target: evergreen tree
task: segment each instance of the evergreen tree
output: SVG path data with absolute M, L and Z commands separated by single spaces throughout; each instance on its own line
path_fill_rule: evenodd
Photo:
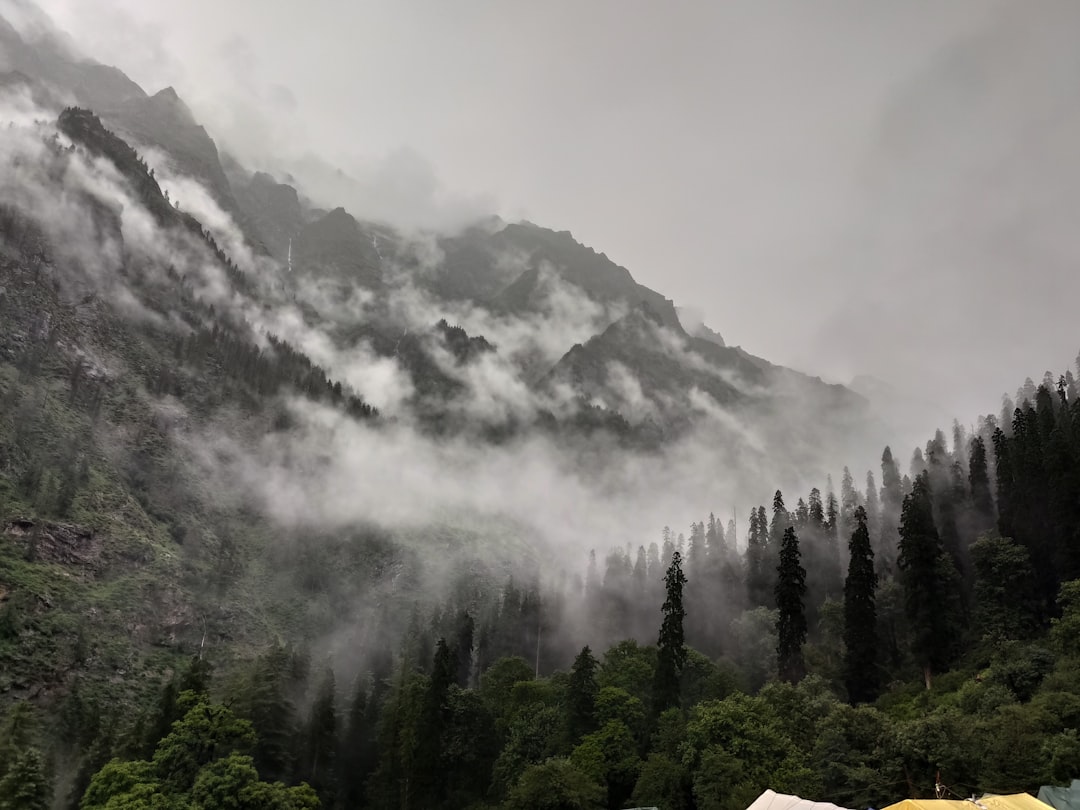
M 811 489 L 808 500 L 808 512 L 809 522 L 811 526 L 823 530 L 825 525 L 825 519 L 824 506 L 820 490 L 815 487 Z
M 1009 639 L 1019 640 L 1028 637 L 1036 628 L 1037 601 L 1034 591 L 1035 581 L 1028 550 L 1009 539 L 994 535 L 980 538 L 970 547 L 976 576 L 974 591 L 974 617 L 976 630 L 982 638 L 997 642 Z
M 872 551 L 875 545 L 880 542 L 881 528 L 881 506 L 875 479 L 872 471 L 867 471 L 866 480 L 865 509 L 867 530 L 870 537 Z M 856 525 L 859 520 L 856 516 Z
M 749 604 L 753 606 L 764 606 L 768 603 L 769 573 L 766 569 L 767 559 L 768 530 L 764 515 L 764 506 L 759 509 L 751 509 L 747 539 L 746 559 L 747 575 L 747 593 Z
M 781 490 L 777 490 L 774 495 L 772 506 L 772 516 L 769 528 L 768 540 L 770 552 L 774 554 L 778 553 L 786 529 L 792 525 L 791 517 L 786 508 Z
M 198 695 L 208 695 L 213 673 L 213 664 L 200 653 L 192 657 L 192 658 L 180 681 L 178 688 L 179 692 L 191 691 Z
M 576 745 L 582 737 L 596 730 L 597 725 L 596 710 L 596 700 L 599 690 L 596 678 L 598 664 L 589 647 L 585 646 L 574 660 L 567 686 L 567 742 L 569 746 Z
M 831 596 L 838 595 L 842 589 L 842 576 L 840 564 L 839 538 L 840 510 L 839 505 L 830 485 L 826 495 L 825 508 L 825 528 L 822 558 L 824 562 L 823 576 L 826 584 L 825 593 Z
M 681 556 L 676 551 L 665 576 L 666 598 L 662 607 L 663 619 L 658 640 L 658 652 L 653 691 L 653 713 L 657 716 L 667 708 L 680 706 L 680 676 L 687 657 L 687 652 L 684 642 L 683 624 L 685 616 L 683 605 L 683 588 L 687 581 L 683 573 Z
M 970 443 L 968 466 L 968 479 L 972 497 L 972 502 L 975 518 L 975 529 L 978 534 L 984 533 L 994 526 L 994 507 L 989 478 L 985 442 L 981 436 L 975 436 Z
M 876 562 L 879 570 L 891 574 L 893 570 L 898 551 L 899 537 L 898 529 L 904 494 L 904 488 L 898 465 L 894 459 L 890 448 L 886 447 L 883 452 L 881 461 L 882 481 L 880 496 L 881 522 L 880 536 L 875 552 Z
M 338 746 L 338 733 L 335 700 L 336 687 L 332 669 L 327 668 L 319 685 L 307 725 L 303 749 L 300 753 L 301 771 L 301 781 L 306 781 L 317 793 L 325 806 L 332 806 L 333 802 Z
M 255 727 L 258 740 L 252 752 L 258 772 L 270 780 L 284 780 L 290 778 L 294 762 L 294 745 L 299 727 L 289 681 L 289 669 L 292 662 L 289 651 L 285 648 L 274 648 L 257 663 L 251 680 L 240 697 L 240 711 Z
M 0 810 L 49 810 L 52 792 L 51 786 L 46 774 L 44 760 L 36 747 L 28 747 L 21 751 L 10 764 L 0 783 Z
M 854 484 L 854 480 L 849 468 L 844 466 L 841 482 L 840 519 L 837 529 L 838 544 L 841 539 L 849 536 L 855 521 L 854 514 L 855 510 L 859 504 L 859 496 Z
M 462 611 L 458 618 L 454 649 L 455 667 L 455 683 L 465 689 L 471 685 L 475 628 L 475 622 L 473 618 L 468 612 Z
M 901 517 L 899 566 L 907 616 L 913 632 L 912 653 L 923 670 L 925 684 L 929 690 L 933 673 L 944 671 L 954 656 L 958 629 L 958 583 L 955 568 L 940 539 L 935 524 L 928 475 L 924 472 L 915 479 L 911 493 L 904 500 Z
M 853 704 L 872 701 L 877 698 L 879 686 L 877 668 L 877 624 L 875 598 L 877 581 L 865 510 L 860 506 L 855 512 L 856 526 L 849 543 L 849 564 L 844 593 L 844 608 L 845 680 L 849 698 Z
M 777 658 L 779 677 L 793 684 L 799 682 L 806 674 L 802 648 L 807 636 L 807 624 L 805 614 L 806 573 L 801 564 L 798 539 L 793 527 L 787 527 L 782 538 L 775 590 L 775 598 L 778 611 L 777 624 Z
M 444 733 L 449 724 L 450 711 L 449 698 L 455 675 L 455 662 L 444 637 L 437 641 L 430 679 L 424 696 L 417 727 L 416 751 L 411 763 L 416 780 L 415 802 L 410 801 L 411 806 L 425 808 L 437 806 L 445 799 L 446 774 L 442 764 L 442 745 Z
M 337 760 L 339 776 L 337 790 L 340 805 L 347 808 L 361 806 L 364 796 L 363 789 L 371 766 L 368 761 L 368 744 L 371 737 L 369 725 L 369 704 L 375 703 L 370 698 L 366 677 L 359 677 L 357 681 L 354 693 L 350 704 Z

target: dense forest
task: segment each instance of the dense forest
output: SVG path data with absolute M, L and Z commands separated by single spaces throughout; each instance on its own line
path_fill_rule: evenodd
M 369 646 L 350 682 L 341 683 L 334 660 L 318 660 L 297 640 L 258 650 L 215 675 L 214 646 L 201 647 L 132 713 L 82 695 L 78 681 L 45 712 L 26 700 L 9 705 L 0 735 L 0 796 L 5 808 L 45 808 L 62 785 L 61 807 L 619 808 L 630 806 L 740 810 L 767 787 L 854 807 L 876 806 L 907 796 L 932 796 L 940 783 L 954 795 L 1032 790 L 1080 773 L 1080 538 L 1080 400 L 1071 374 L 1024 389 L 970 436 L 957 424 L 950 443 L 940 430 L 903 472 L 889 448 L 882 454 L 880 488 L 873 473 L 861 489 L 845 469 L 838 492 L 813 490 L 790 509 L 782 493 L 750 513 L 742 543 L 736 523 L 710 516 L 679 535 L 665 528 L 658 542 L 635 549 L 616 545 L 599 560 L 593 551 L 578 575 L 511 579 L 495 587 L 460 576 L 444 601 L 430 610 L 417 603 L 402 638 Z M 39 470 L 16 484 L 48 512 L 67 513 L 90 473 L 76 462 L 70 476 Z M 0 640 L 9 649 L 36 632 L 31 608 L 8 599 L 0 614 Z M 22 554 L 35 556 L 34 529 L 28 526 Z

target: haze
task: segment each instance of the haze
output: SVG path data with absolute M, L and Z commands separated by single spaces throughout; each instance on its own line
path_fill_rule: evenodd
M 1071 216 L 1080 202 L 1078 4 L 989 2 L 656 4 L 637 2 L 502 4 L 488 3 L 222 2 L 148 3 L 143 0 L 41 0 L 41 6 L 95 58 L 120 67 L 151 92 L 173 84 L 221 144 L 254 166 L 273 167 L 315 155 L 370 183 L 382 211 L 355 211 L 408 225 L 446 227 L 489 211 L 565 230 L 629 268 L 638 280 L 695 309 L 728 340 L 770 360 L 845 382 L 858 372 L 877 376 L 968 421 L 1028 377 L 1066 369 L 1080 342 L 1073 325 L 1080 286 L 1080 248 Z

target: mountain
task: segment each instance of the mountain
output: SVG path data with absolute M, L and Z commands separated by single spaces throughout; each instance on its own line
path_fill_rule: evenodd
M 586 628 L 540 642 L 530 613 L 547 581 L 566 583 L 568 612 L 581 601 L 572 573 L 593 545 L 648 545 L 664 522 L 764 502 L 777 486 L 820 484 L 839 459 L 878 428 L 864 400 L 850 391 L 756 358 L 700 324 L 685 329 L 673 302 L 568 232 L 488 217 L 454 233 L 415 233 L 357 217 L 330 200 L 316 199 L 282 172 L 248 170 L 241 157 L 225 154 L 173 89 L 146 94 L 121 74 L 80 57 L 53 35 L 33 40 L 5 25 L 6 88 L 32 87 L 37 109 L 7 127 L 0 190 L 0 590 L 0 696 L 5 703 L 39 705 L 52 729 L 78 715 L 82 737 L 54 736 L 51 757 L 71 774 L 76 804 L 90 776 L 139 733 L 143 752 L 158 744 L 129 722 L 168 729 L 175 718 L 150 720 L 162 687 L 195 659 L 213 658 L 224 683 L 245 684 L 256 662 L 333 660 L 347 678 L 386 686 L 405 639 L 412 661 L 431 660 L 430 636 L 467 614 L 477 627 L 476 641 L 460 640 L 464 682 L 502 656 L 533 646 L 534 666 L 559 667 L 585 643 Z M 256 690 L 238 687 L 237 710 L 257 719 Z M 300 685 L 282 690 L 293 707 L 311 702 Z M 633 632 L 645 639 L 656 630 L 642 619 Z
M 0 16 L 0 71 L 19 72 L 33 81 L 49 84 L 72 95 L 81 104 L 95 108 L 110 108 L 146 97 L 145 92 L 120 70 L 77 55 L 73 47 L 32 4 L 18 2 L 14 4 L 22 13 L 30 37 L 25 37 L 6 19 Z
M 356 283 L 362 287 L 371 288 L 379 286 L 382 280 L 380 257 L 371 238 L 361 230 L 360 224 L 342 208 L 336 208 L 313 222 L 302 227 L 297 234 L 293 248 L 293 265 L 297 272 Z
M 627 269 L 613 263 L 606 256 L 574 240 L 569 231 L 555 231 L 523 222 L 507 226 L 492 236 L 493 247 L 517 256 L 526 269 L 495 299 L 495 305 L 509 312 L 527 311 L 538 306 L 538 291 L 541 269 L 546 265 L 559 278 L 579 288 L 596 301 L 606 304 L 615 304 L 632 307 L 645 302 L 667 327 L 681 329 L 673 303 L 658 293 L 637 283 Z

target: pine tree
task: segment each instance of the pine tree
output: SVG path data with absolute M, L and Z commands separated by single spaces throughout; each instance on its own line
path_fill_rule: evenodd
M 978 534 L 982 534 L 990 530 L 994 524 L 994 507 L 989 478 L 985 442 L 981 436 L 976 436 L 970 442 L 968 466 L 968 477 L 976 523 L 975 529 Z
M 774 554 L 778 553 L 786 529 L 792 525 L 791 517 L 786 508 L 781 490 L 777 490 L 774 495 L 772 507 L 772 516 L 769 528 L 768 540 L 770 552 Z
M 589 647 L 585 646 L 574 660 L 567 684 L 567 742 L 569 746 L 576 745 L 582 737 L 594 731 L 597 725 L 596 712 L 596 700 L 599 689 L 596 679 L 598 664 Z
M 859 503 L 859 496 L 854 484 L 854 480 L 849 468 L 844 466 L 841 482 L 840 519 L 837 529 L 838 544 L 841 538 L 849 536 L 854 524 L 854 513 Z
M 687 653 L 684 643 L 683 625 L 685 614 L 683 607 L 683 588 L 687 581 L 683 573 L 681 556 L 675 551 L 665 576 L 666 598 L 662 607 L 663 619 L 658 640 L 658 653 L 653 692 L 653 713 L 657 716 L 665 710 L 680 705 L 680 676 L 686 661 Z
M 777 641 L 778 671 L 781 679 L 793 683 L 800 681 L 806 674 L 802 648 L 807 636 L 807 624 L 805 614 L 806 572 L 801 564 L 798 539 L 793 527 L 788 527 L 782 536 L 775 592 L 775 598 L 778 611 L 777 626 Z
M 746 559 L 747 575 L 747 591 L 748 601 L 751 606 L 764 606 L 767 602 L 768 583 L 769 577 L 766 568 L 767 538 L 767 525 L 764 521 L 764 506 L 759 509 L 751 509 L 747 539 Z
M 944 671 L 954 655 L 958 628 L 958 578 L 951 559 L 944 548 L 935 526 L 928 475 L 924 472 L 915 479 L 911 492 L 904 500 L 901 517 L 899 566 L 907 616 L 913 632 L 912 653 L 923 670 L 926 687 L 930 689 L 932 673 Z
M 357 807 L 363 802 L 363 790 L 370 768 L 368 761 L 368 745 L 371 735 L 368 719 L 369 704 L 374 703 L 369 697 L 367 677 L 359 677 L 357 681 L 349 709 L 342 737 L 342 742 L 338 755 L 338 778 L 337 793 L 342 807 Z
M 811 489 L 808 500 L 808 513 L 810 525 L 819 529 L 823 529 L 825 525 L 825 519 L 824 506 L 820 490 L 816 487 Z
M 469 688 L 472 674 L 475 622 L 473 618 L 468 612 L 462 611 L 458 617 L 454 648 L 455 668 L 455 681 L 461 688 Z
M 839 505 L 830 485 L 826 495 L 825 510 L 825 531 L 822 557 L 824 561 L 824 578 L 826 583 L 825 592 L 829 595 L 839 595 L 842 588 L 842 574 L 840 564 L 839 537 L 840 512 Z
M 455 662 L 445 639 L 441 638 L 437 641 L 431 676 L 424 696 L 418 723 L 416 752 L 412 761 L 413 771 L 416 775 L 415 807 L 427 808 L 439 805 L 444 799 L 447 774 L 442 766 L 442 748 L 443 734 L 449 723 L 449 697 L 455 674 Z
M 871 543 L 871 550 L 880 541 L 881 529 L 881 509 L 878 490 L 874 476 L 872 471 L 867 471 L 866 481 L 865 507 L 867 528 Z M 856 525 L 858 520 L 856 517 Z
M 894 459 L 890 448 L 886 447 L 883 452 L 881 461 L 882 481 L 880 496 L 881 522 L 880 538 L 875 551 L 876 562 L 879 570 L 888 573 L 892 573 L 898 551 L 899 537 L 898 530 L 904 493 L 903 483 L 898 466 Z
M 0 781 L 0 807 L 4 810 L 49 810 L 52 791 L 46 774 L 44 761 L 38 749 L 29 746 L 18 754 Z
M 301 780 L 307 782 L 316 790 L 324 806 L 332 806 L 336 763 L 339 743 L 335 702 L 336 687 L 333 671 L 327 668 L 320 683 L 307 725 L 303 749 L 301 753 L 302 771 Z
M 850 558 L 844 593 L 844 606 L 845 680 L 849 698 L 853 704 L 873 701 L 878 697 L 879 684 L 877 668 L 877 635 L 875 593 L 877 581 L 865 510 L 860 506 L 855 513 L 856 526 L 849 543 Z

